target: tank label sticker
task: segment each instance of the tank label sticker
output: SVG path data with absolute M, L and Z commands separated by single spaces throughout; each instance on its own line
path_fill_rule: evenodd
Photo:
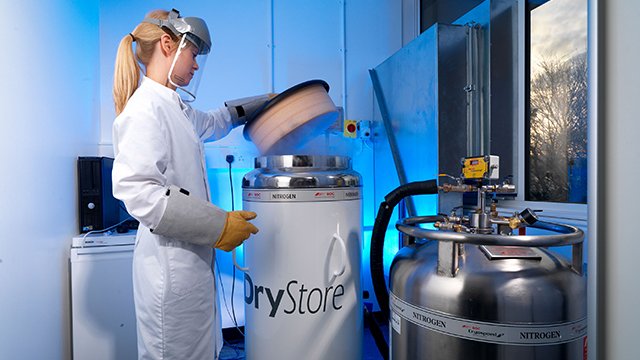
M 405 301 L 390 293 L 390 309 L 394 315 L 426 329 L 455 337 L 489 343 L 508 345 L 538 346 L 560 344 L 582 339 L 587 333 L 587 318 L 571 322 L 547 324 L 527 324 L 493 323 L 470 320 L 416 306 Z
M 397 333 L 401 335 L 401 319 L 399 315 L 394 312 L 392 312 L 391 315 L 391 323 L 392 327 Z
M 328 189 L 324 188 L 322 189 L 288 190 L 269 190 L 243 189 L 243 200 L 257 202 L 306 202 L 329 201 L 333 201 L 356 200 L 361 199 L 361 188 L 332 188 Z

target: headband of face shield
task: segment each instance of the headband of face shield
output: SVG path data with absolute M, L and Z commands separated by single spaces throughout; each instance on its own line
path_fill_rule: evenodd
M 180 41 L 168 74 L 168 82 L 173 85 L 183 101 L 190 102 L 195 100 L 197 90 L 211 45 L 210 35 L 206 23 L 202 19 L 195 17 L 191 17 L 181 18 L 177 10 L 173 9 L 166 20 L 165 19 L 145 18 L 144 22 L 155 24 L 169 31 L 180 39 Z M 198 66 L 198 71 L 193 72 L 193 67 L 182 66 L 181 62 L 192 56 L 191 52 L 196 55 L 194 60 Z M 180 55 L 184 52 L 189 52 L 181 58 Z

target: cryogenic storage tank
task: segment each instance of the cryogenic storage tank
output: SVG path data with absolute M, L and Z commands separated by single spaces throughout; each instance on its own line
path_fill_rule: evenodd
M 243 178 L 243 209 L 258 213 L 258 218 L 252 221 L 261 230 L 244 244 L 245 338 L 246 359 L 361 359 L 363 331 L 361 289 L 361 176 L 351 169 L 350 158 L 339 156 L 306 156 L 281 155 L 256 158 L 255 169 Z
M 429 359 L 512 359 L 571 360 L 586 359 L 586 279 L 575 271 L 563 257 L 545 248 L 465 244 L 460 250 L 459 265 L 455 276 L 438 273 L 439 246 L 435 240 L 430 244 L 409 246 L 402 249 L 394 259 L 390 274 L 391 336 L 393 359 L 417 359 L 420 354 L 430 354 Z
M 511 184 L 465 184 L 461 181 L 437 185 L 435 180 L 404 184 L 385 197 L 374 225 L 371 249 L 371 262 L 374 287 L 380 307 L 390 315 L 390 359 L 462 360 L 466 359 L 525 360 L 581 360 L 587 358 L 586 278 L 583 269 L 583 232 L 574 226 L 539 221 L 534 211 L 529 209 L 507 216 L 499 216 L 496 203 L 485 204 L 488 195 L 512 190 Z M 382 271 L 382 253 L 385 231 L 394 207 L 404 197 L 425 194 L 435 194 L 439 191 L 477 192 L 476 209 L 460 215 L 453 211 L 448 215 L 442 214 L 401 219 L 395 227 L 411 239 L 425 239 L 431 241 L 416 241 L 400 250 L 391 264 L 388 295 Z M 570 262 L 549 247 L 572 246 Z M 490 169 L 490 163 L 485 163 L 482 168 Z M 532 233 L 522 234 L 530 229 Z

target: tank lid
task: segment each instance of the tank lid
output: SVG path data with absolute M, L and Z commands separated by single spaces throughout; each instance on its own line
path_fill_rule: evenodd
M 307 155 L 272 155 L 255 158 L 255 169 L 248 173 L 243 178 L 242 187 L 256 189 L 283 189 L 328 188 L 361 187 L 361 177 L 357 172 L 351 169 L 351 159 L 347 156 Z
M 313 169 L 332 170 L 351 169 L 351 161 L 349 157 L 345 156 L 323 155 L 273 155 L 269 156 L 256 157 L 254 165 L 256 169 L 266 168 L 271 169 L 291 169 L 302 170 L 302 168 Z

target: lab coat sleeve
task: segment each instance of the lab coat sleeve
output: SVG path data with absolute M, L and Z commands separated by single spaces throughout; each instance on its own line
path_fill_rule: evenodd
M 188 192 L 172 184 L 166 191 L 164 195 L 167 199 L 167 205 L 164 213 L 157 227 L 150 230 L 155 234 L 183 240 L 200 245 L 204 245 L 213 247 L 223 232 L 226 223 L 227 213 L 223 210 L 208 202 L 190 197 Z
M 186 195 L 189 194 L 174 184 L 169 184 L 165 175 L 170 156 L 167 135 L 162 123 L 150 116 L 131 116 L 121 115 L 114 124 L 113 135 L 115 157 L 112 176 L 114 196 L 123 201 L 130 214 L 155 234 L 201 245 L 214 245 L 223 231 L 227 215 L 225 211 L 206 201 Z
M 226 107 L 212 110 L 206 112 L 194 109 L 190 107 L 186 110 L 193 123 L 197 133 L 201 140 L 205 142 L 217 140 L 227 135 L 233 128 L 232 120 L 229 111 Z

